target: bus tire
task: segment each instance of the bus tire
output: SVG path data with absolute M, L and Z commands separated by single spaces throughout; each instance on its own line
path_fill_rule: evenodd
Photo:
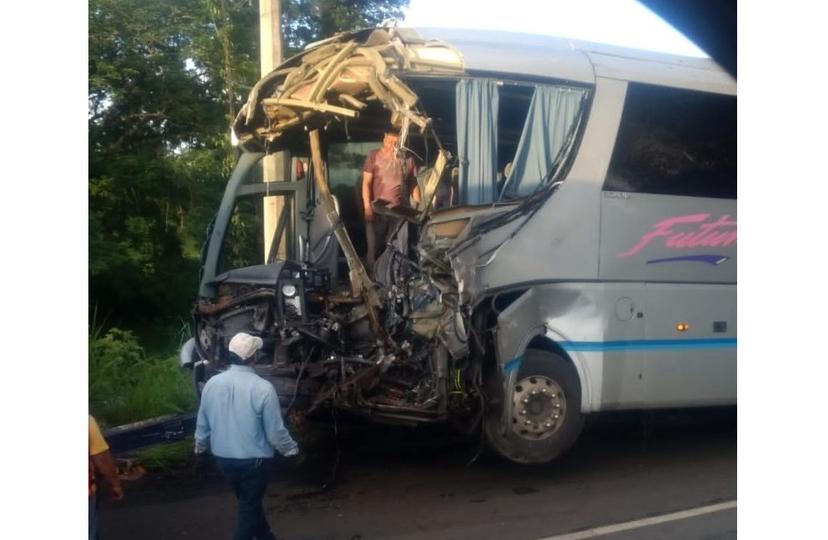
M 584 416 L 580 411 L 581 393 L 578 375 L 571 363 L 557 354 L 540 349 L 526 349 L 515 383 L 502 401 L 500 406 L 492 407 L 486 416 L 484 429 L 488 444 L 496 453 L 513 462 L 524 464 L 546 463 L 557 458 L 572 446 L 580 434 L 584 424 Z M 510 400 L 513 404 L 512 413 L 507 425 L 503 425 L 502 405 Z

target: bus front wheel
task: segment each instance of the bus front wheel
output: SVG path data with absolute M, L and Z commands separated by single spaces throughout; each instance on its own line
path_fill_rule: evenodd
M 525 464 L 545 463 L 557 458 L 572 446 L 583 428 L 584 417 L 580 410 L 581 394 L 578 375 L 571 363 L 554 353 L 537 349 L 526 349 L 516 379 L 504 399 L 499 400 L 500 406 L 492 407 L 485 418 L 485 432 L 488 443 L 495 452 L 512 461 Z M 502 405 L 511 401 L 511 413 L 508 419 L 504 422 Z

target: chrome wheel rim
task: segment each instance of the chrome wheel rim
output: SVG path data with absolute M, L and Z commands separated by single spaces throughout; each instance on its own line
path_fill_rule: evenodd
M 560 429 L 566 414 L 566 398 L 560 385 L 552 379 L 538 375 L 533 375 L 520 380 L 513 386 L 512 409 L 512 428 L 515 434 L 527 440 L 541 440 L 547 438 Z

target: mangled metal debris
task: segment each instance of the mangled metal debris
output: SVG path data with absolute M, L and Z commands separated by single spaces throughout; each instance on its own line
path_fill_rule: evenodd
M 405 140 L 410 124 L 414 125 L 423 133 L 431 120 L 415 108 L 419 98 L 396 74 L 402 71 L 434 74 L 463 73 L 462 55 L 453 47 L 443 42 L 429 42 L 392 30 L 378 29 L 370 32 L 364 40 L 335 37 L 309 52 L 288 61 L 285 67 L 276 70 L 255 85 L 234 124 L 234 130 L 242 146 L 249 150 L 261 148 L 311 126 L 323 125 L 333 119 L 357 118 L 370 101 L 380 101 L 391 114 L 391 123 L 401 127 L 401 139 Z
M 249 151 L 270 151 L 297 143 L 309 146 L 312 176 L 320 206 L 350 270 L 345 288 L 333 289 L 326 271 L 278 259 L 269 265 L 227 272 L 220 280 L 214 297 L 202 299 L 196 310 L 199 355 L 208 360 L 200 367 L 206 371 L 221 363 L 222 346 L 234 332 L 246 327 L 262 336 L 270 353 L 270 377 L 281 386 L 280 395 L 290 398 L 292 412 L 309 413 L 323 404 L 390 421 L 413 423 L 479 416 L 480 388 L 466 390 L 460 364 L 468 355 L 468 314 L 458 301 L 452 278 L 438 266 L 420 265 L 401 252 L 388 252 L 385 276 L 369 276 L 338 213 L 327 179 L 320 131 L 331 122 L 360 121 L 362 116 L 384 109 L 391 124 L 400 128 L 399 152 L 413 127 L 421 137 L 432 137 L 439 151 L 423 176 L 423 202 L 403 217 L 422 224 L 430 212 L 433 200 L 451 158 L 432 131 L 431 120 L 419 107 L 417 94 L 398 77 L 398 73 L 462 74 L 464 65 L 458 51 L 446 43 L 427 41 L 392 30 L 381 29 L 336 37 L 289 61 L 255 85 L 233 126 L 242 147 Z M 467 379 L 476 385 L 481 377 Z M 377 212 L 396 212 L 378 207 Z

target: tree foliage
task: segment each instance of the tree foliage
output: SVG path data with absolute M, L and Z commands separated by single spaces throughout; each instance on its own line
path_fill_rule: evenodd
M 282 3 L 282 26 L 285 48 L 291 53 L 299 52 L 307 43 L 323 39 L 337 32 L 360 28 L 377 26 L 387 19 L 402 19 L 402 8 L 408 5 L 408 0 L 352 0 L 348 1 L 334 0 L 289 0 Z
M 89 0 L 89 241 L 90 307 L 96 308 L 108 325 L 133 330 L 151 349 L 168 347 L 188 315 L 196 291 L 200 248 L 205 230 L 216 209 L 236 156 L 229 144 L 229 125 L 259 75 L 258 2 L 247 0 Z M 299 50 L 307 43 L 340 31 L 375 25 L 388 17 L 399 17 L 408 0 L 291 0 L 282 2 L 284 43 L 289 54 Z

